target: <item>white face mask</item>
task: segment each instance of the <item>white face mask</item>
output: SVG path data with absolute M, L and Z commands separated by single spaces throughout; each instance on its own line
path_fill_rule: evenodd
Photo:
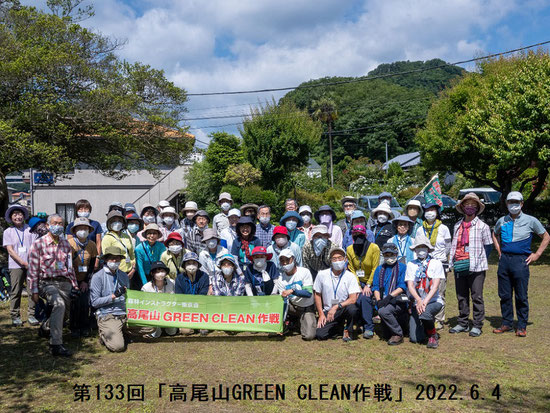
M 166 225 L 171 226 L 174 222 L 175 221 L 174 217 L 170 216 L 166 216 L 168 217 L 164 217 L 163 220 Z
M 233 267 L 231 266 L 225 266 L 223 267 L 222 268 L 222 273 L 226 276 L 228 276 L 232 274 L 233 272 Z
M 139 229 L 140 225 L 135 223 L 131 223 L 133 224 L 128 224 L 127 229 L 128 227 L 129 232 L 133 234 L 137 232 Z
M 282 266 L 283 271 L 288 274 L 289 273 L 294 269 L 295 265 L 294 261 L 286 265 Z
M 198 271 L 198 266 L 194 264 L 190 264 L 185 266 L 186 271 L 192 274 L 196 273 L 197 269 Z
M 261 224 L 265 226 L 270 223 L 271 216 L 270 218 L 270 216 L 268 217 L 260 217 L 259 220 Z
M 415 249 L 415 252 L 418 258 L 418 259 L 423 260 L 427 257 L 428 253 L 428 248 L 422 247 Z
M 182 245 L 172 245 L 168 247 L 168 248 L 170 252 L 177 255 L 178 254 L 182 251 L 183 248 Z
M 123 226 L 123 223 L 118 221 L 111 223 L 110 227 L 112 231 L 117 231 L 117 232 L 121 230 Z
M 207 246 L 209 249 L 213 249 L 217 247 L 218 243 L 218 241 L 214 239 L 212 239 L 207 241 Z
M 385 214 L 379 214 L 378 213 L 377 218 L 378 223 L 383 224 L 387 222 L 388 220 L 388 216 Z
M 288 220 L 285 224 L 286 228 L 290 231 L 292 231 L 297 228 L 297 223 L 296 221 L 292 221 Z
M 153 223 L 157 220 L 156 219 L 154 215 L 145 215 L 147 216 L 143 216 L 143 221 L 147 223 Z
M 521 205 L 522 204 L 508 204 L 507 207 L 509 213 L 515 215 L 520 213 L 522 208 Z
M 257 269 L 264 269 L 266 266 L 266 258 L 256 258 L 252 261 L 254 262 L 254 267 Z
M 77 212 L 78 217 L 80 217 L 89 218 L 90 214 L 90 212 Z
M 89 233 L 89 231 L 87 230 L 79 230 L 75 232 L 77 233 L 76 234 L 78 238 L 79 239 L 86 239 L 88 237 Z
M 345 210 L 345 215 L 348 219 L 353 215 L 354 209 L 349 209 L 351 210 Z
M 342 271 L 346 266 L 347 265 L 346 260 L 342 260 L 344 261 L 340 261 L 332 262 L 331 265 L 334 271 Z
M 305 215 L 302 215 L 303 222 L 306 224 L 310 223 L 311 221 L 311 216 L 307 214 L 303 214 Z
M 316 238 L 313 241 L 314 252 L 315 252 L 318 257 L 322 251 L 326 246 L 328 242 L 328 240 L 324 238 L 320 237 Z
M 427 213 L 426 211 L 424 215 L 427 220 L 430 221 L 430 222 L 435 220 L 437 216 L 437 212 L 435 211 L 428 211 Z
M 106 263 L 107 266 L 111 272 L 116 272 L 118 270 L 120 263 L 118 262 L 110 262 L 110 261 Z
M 384 262 L 388 265 L 394 265 L 397 261 L 397 256 L 393 256 L 391 257 L 384 257 Z
M 195 212 L 186 212 L 186 216 L 188 220 L 192 220 L 193 216 L 194 218 Z
M 231 208 L 231 204 L 227 202 L 223 202 L 220 206 L 222 210 L 222 211 L 227 212 Z
M 280 238 L 276 238 L 275 242 L 278 247 L 281 248 L 282 248 L 287 245 L 288 241 L 286 237 L 278 237 Z
M 154 276 L 155 281 L 159 282 L 164 280 L 167 274 L 164 272 L 156 272 Z

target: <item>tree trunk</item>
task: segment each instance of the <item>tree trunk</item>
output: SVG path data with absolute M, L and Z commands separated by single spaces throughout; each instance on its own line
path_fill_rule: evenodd
M 8 208 L 9 204 L 9 194 L 8 187 L 5 175 L 3 172 L 0 172 L 0 217 L 3 218 Z
M 538 171 L 537 179 L 533 187 L 533 189 L 526 201 L 525 199 L 524 208 L 528 211 L 532 207 L 536 197 L 537 197 L 544 188 L 549 172 L 548 168 L 543 168 Z

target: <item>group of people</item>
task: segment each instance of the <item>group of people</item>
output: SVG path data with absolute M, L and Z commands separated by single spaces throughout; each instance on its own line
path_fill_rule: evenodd
M 492 247 L 499 253 L 498 286 L 503 323 L 494 333 L 513 331 L 513 293 L 515 297 L 517 319 L 516 336 L 525 337 L 529 310 L 527 296 L 529 265 L 540 257 L 550 240 L 548 233 L 537 219 L 522 212 L 523 198 L 520 192 L 511 192 L 506 199 L 509 214 L 498 220 L 493 232 L 479 217 L 485 206 L 474 193 L 467 194 L 455 207 L 463 216 L 451 230 L 441 222 L 441 208 L 436 204 L 423 205 L 415 199 L 409 200 L 401 215 L 390 208 L 391 194 L 385 192 L 379 195 L 379 204 L 367 217 L 351 195 L 340 201 L 345 218 L 338 220 L 334 209 L 326 204 L 315 210 L 292 199 L 285 201 L 285 212 L 275 226 L 269 205 L 244 204 L 237 210 L 229 193 L 220 193 L 218 201 L 220 212 L 212 218 L 193 201 L 186 202 L 181 221 L 177 210 L 164 200 L 156 206 L 145 204 L 138 210 L 133 204 L 111 203 L 104 223 L 90 220 L 92 206 L 88 200 L 79 200 L 75 205 L 76 219 L 67 225 L 61 216 L 53 214 L 44 219 L 29 216 L 27 208 L 17 204 L 10 206 L 5 216 L 10 227 L 4 231 L 3 244 L 8 252 L 11 278 L 10 309 L 13 326 L 21 326 L 20 305 L 23 286 L 26 280 L 29 295 L 28 324 L 39 326 L 39 335 L 49 338 L 52 355 L 70 356 L 71 352 L 63 346 L 62 331 L 67 320 L 73 336 L 89 336 L 95 316 L 101 342 L 111 351 L 124 351 L 127 341 L 125 291 L 131 289 L 157 293 L 228 296 L 254 296 L 280 294 L 284 301 L 285 331 L 298 330 L 304 340 L 323 339 L 341 335 L 344 341 L 351 341 L 358 332 L 366 339 L 374 338 L 374 322 L 381 322 L 388 345 L 399 345 L 407 334 L 412 342 L 426 343 L 429 348 L 438 348 L 440 330 L 445 323 L 445 298 L 447 274 L 454 271 L 459 310 L 458 324 L 449 329 L 450 333 L 468 332 L 471 337 L 481 336 L 484 317 L 483 285 Z M 207 330 L 148 328 L 139 331 L 152 339 L 165 334 L 208 334 Z M 536 253 L 531 251 L 532 234 L 541 235 L 542 241 Z M 41 306 L 41 298 L 47 302 L 47 315 L 36 317 Z M 470 327 L 470 299 L 473 304 L 473 321 Z

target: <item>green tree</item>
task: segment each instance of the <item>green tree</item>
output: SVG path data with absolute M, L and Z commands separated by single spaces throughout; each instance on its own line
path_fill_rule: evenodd
M 0 180 L 2 184 L 3 208 L 7 207 L 5 175 L 11 172 L 32 168 L 60 175 L 82 163 L 119 178 L 134 169 L 147 169 L 155 173 L 160 165 L 177 165 L 192 150 L 193 140 L 180 126 L 185 110 L 186 92 L 166 79 L 163 72 L 139 63 L 127 63 L 114 54 L 121 44 L 79 26 L 70 15 L 71 10 L 81 17 L 78 10 L 79 1 L 50 1 L 50 5 L 62 7 L 57 10 L 60 16 L 39 11 L 35 8 L 22 6 L 16 1 L 2 3 L 0 9 L 0 138 Z M 91 10 L 80 9 L 84 15 Z
M 550 165 L 550 57 L 547 52 L 540 51 L 482 62 L 477 73 L 471 73 L 451 89 L 445 92 L 429 113 L 426 127 L 418 133 L 417 141 L 420 146 L 425 166 L 440 171 L 458 171 L 466 178 L 501 191 L 505 197 L 514 188 L 520 188 L 527 183 L 532 183 L 532 190 L 526 202 L 528 208 L 544 187 Z M 531 174 L 525 172 L 530 168 L 534 168 Z
M 240 164 L 244 162 L 244 157 L 240 139 L 236 136 L 225 132 L 215 132 L 210 134 L 211 140 L 205 155 L 205 160 L 208 166 L 212 180 L 211 184 L 217 192 L 223 185 L 227 171 L 230 166 Z
M 241 188 L 247 186 L 257 183 L 261 178 L 261 171 L 253 167 L 250 163 L 246 162 L 244 163 L 235 165 L 231 165 L 227 170 L 224 180 L 225 183 L 235 185 L 241 187 Z
M 334 121 L 338 118 L 338 113 L 335 101 L 329 97 L 323 96 L 323 97 L 312 102 L 313 118 L 320 121 L 326 125 L 329 143 L 330 180 L 331 187 L 334 187 L 333 158 L 332 133 Z
M 240 132 L 243 138 L 246 159 L 256 168 L 262 172 L 262 178 L 260 182 L 264 189 L 278 189 L 282 192 L 290 186 L 292 173 L 307 165 L 309 154 L 320 138 L 321 132 L 321 126 L 310 118 L 307 112 L 298 110 L 293 103 L 282 103 L 278 105 L 273 102 L 261 108 L 253 109 L 250 117 L 244 121 Z

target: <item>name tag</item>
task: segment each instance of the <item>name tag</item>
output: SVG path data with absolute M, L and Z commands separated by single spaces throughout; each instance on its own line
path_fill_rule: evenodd
M 23 254 L 27 252 L 27 251 L 26 247 L 19 247 L 18 249 L 18 253 L 21 254 Z
M 125 263 L 130 263 L 131 261 L 130 257 L 128 255 L 125 260 L 127 262 Z
M 356 274 L 358 278 L 363 278 L 365 276 L 365 272 L 362 270 L 358 270 L 357 269 Z
M 56 264 L 56 269 L 59 270 L 63 270 L 65 267 L 63 262 L 57 261 Z
M 465 253 L 469 253 L 469 246 L 465 246 L 464 249 Z
M 332 299 L 331 302 L 331 306 L 337 305 L 341 302 L 337 299 Z
M 78 272 L 81 273 L 86 273 L 88 271 L 88 267 L 86 266 L 78 266 Z

